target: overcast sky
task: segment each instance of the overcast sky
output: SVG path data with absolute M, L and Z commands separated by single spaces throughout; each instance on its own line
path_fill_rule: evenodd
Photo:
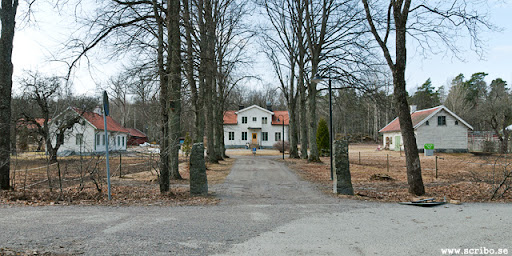
M 492 22 L 503 29 L 503 31 L 482 34 L 486 41 L 486 52 L 482 59 L 469 49 L 469 39 L 461 44 L 466 44 L 468 51 L 464 52 L 462 56 L 465 60 L 461 61 L 452 56 L 434 55 L 425 56 L 415 53 L 413 47 L 409 47 L 408 54 L 408 63 L 406 72 L 407 88 L 411 92 L 430 77 L 435 87 L 449 84 L 450 80 L 462 72 L 468 79 L 474 72 L 488 72 L 487 82 L 499 77 L 512 84 L 512 24 L 510 17 L 512 13 L 512 1 L 495 0 L 498 2 L 491 5 L 490 13 Z M 65 75 L 66 69 L 64 65 L 55 62 L 51 62 L 52 56 L 61 53 L 62 43 L 67 39 L 74 29 L 68 26 L 73 23 L 66 21 L 70 16 L 59 16 L 57 11 L 49 6 L 40 5 L 34 14 L 36 21 L 29 26 L 23 21 L 18 21 L 19 25 L 15 35 L 13 56 L 15 83 L 15 90 L 19 90 L 17 83 L 24 70 L 39 70 L 44 73 L 54 75 Z M 120 62 L 111 62 L 103 59 L 101 64 L 94 57 L 92 65 L 96 68 L 89 71 L 84 61 L 77 71 L 74 81 L 74 90 L 81 94 L 96 94 L 96 85 L 104 82 L 121 68 Z M 255 64 L 255 73 L 263 76 L 264 82 L 272 84 L 272 80 L 268 73 L 272 71 L 264 69 L 270 65 L 260 62 Z M 23 13 L 25 7 L 21 5 L 19 13 Z M 62 10 L 63 13 L 70 10 Z

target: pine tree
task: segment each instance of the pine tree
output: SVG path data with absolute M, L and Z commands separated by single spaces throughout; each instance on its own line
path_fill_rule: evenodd
M 316 137 L 316 141 L 318 146 L 319 151 L 324 155 L 328 154 L 329 152 L 329 132 L 327 124 L 327 122 L 323 118 L 319 120 Z

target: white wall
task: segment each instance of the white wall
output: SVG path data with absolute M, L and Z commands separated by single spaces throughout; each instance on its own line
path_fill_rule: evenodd
M 403 148 L 403 141 L 400 132 L 391 132 L 387 133 L 384 133 L 383 136 L 383 148 L 387 147 L 386 146 L 386 142 L 388 137 L 390 142 L 389 149 L 391 150 L 395 150 L 396 145 L 397 142 L 396 137 L 399 136 L 400 138 L 400 147 Z
M 454 150 L 467 150 L 468 146 L 468 127 L 459 121 L 457 126 L 455 124 L 456 118 L 452 116 L 442 109 L 441 111 L 429 119 L 429 124 L 428 126 L 424 124 L 417 128 L 416 133 L 416 138 L 419 149 L 423 149 L 424 144 L 433 142 L 435 149 Z M 446 116 L 446 125 L 438 126 L 438 116 Z
M 105 144 L 103 144 L 102 136 L 105 132 L 97 130 L 91 125 L 88 122 L 82 121 L 74 125 L 73 128 L 67 131 L 65 136 L 64 143 L 60 147 L 58 152 L 61 153 L 68 151 L 71 151 L 77 153 L 84 152 L 82 153 L 105 152 Z M 109 132 L 109 147 L 110 151 L 122 151 L 126 150 L 127 137 L 127 133 L 113 132 Z M 77 139 L 77 135 L 82 134 L 83 138 L 81 145 Z M 100 139 L 99 144 L 97 144 L 96 137 L 97 133 L 100 135 Z M 51 143 L 55 146 L 56 140 L 55 135 Z M 118 137 L 120 144 L 117 143 Z M 122 142 L 124 137 L 124 143 Z
M 445 110 L 441 110 L 441 111 L 429 119 L 429 125 L 424 124 L 418 127 L 415 131 L 415 133 L 418 149 L 424 149 L 424 144 L 433 143 L 436 150 L 459 151 L 465 151 L 468 147 L 468 127 L 459 121 L 457 126 L 455 124 L 456 118 L 447 113 Z M 390 145 L 390 150 L 395 150 L 396 136 L 400 136 L 401 145 L 403 142 L 400 132 L 383 133 L 383 146 L 385 147 L 387 137 L 392 137 L 392 142 Z M 446 125 L 438 126 L 438 116 L 446 116 Z
M 281 141 L 284 137 L 284 141 L 288 141 L 288 125 L 285 125 L 285 135 L 282 134 L 282 125 L 272 125 L 272 115 L 269 113 L 258 108 L 253 108 L 240 112 L 237 116 L 238 125 L 224 125 L 224 142 L 227 147 L 244 147 L 248 143 L 252 143 L 252 133 L 257 133 L 257 140 L 259 145 L 265 147 L 272 147 L 275 142 L 276 144 L 275 135 L 276 132 L 281 133 Z M 263 141 L 262 132 L 268 132 L 268 141 Z M 229 132 L 234 132 L 234 140 L 229 140 Z M 247 140 L 242 140 L 242 132 L 247 132 Z M 267 124 L 262 124 L 262 117 L 267 117 Z M 247 117 L 247 124 L 242 123 L 242 117 Z M 253 121 L 253 117 L 256 117 L 256 121 Z

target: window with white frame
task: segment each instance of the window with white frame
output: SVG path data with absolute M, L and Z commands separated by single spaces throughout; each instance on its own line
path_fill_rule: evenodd
M 257 120 L 257 117 L 253 117 L 252 120 L 254 122 L 258 121 Z
M 101 135 L 100 134 L 96 134 L 96 145 L 100 145 L 100 144 L 101 138 L 100 140 Z
M 267 124 L 268 119 L 266 118 L 268 117 L 262 117 L 262 124 Z
M 245 124 L 247 123 L 247 117 L 243 116 L 242 119 L 242 123 Z
M 247 140 L 247 132 L 242 132 L 242 140 Z
M 105 134 L 103 134 L 102 137 L 102 145 L 105 145 Z
M 281 141 L 281 132 L 276 132 L 275 135 L 275 141 Z
M 120 145 L 125 146 L 126 146 L 125 142 L 125 138 L 126 137 L 122 136 L 122 144 Z
M 229 132 L 228 135 L 229 140 L 234 140 L 235 138 L 235 132 Z
M 262 132 L 262 140 L 264 141 L 268 141 L 268 132 Z

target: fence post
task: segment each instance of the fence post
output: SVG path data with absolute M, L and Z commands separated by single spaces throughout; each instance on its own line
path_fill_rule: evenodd
M 122 153 L 120 153 L 119 158 L 119 173 L 120 171 L 119 177 L 122 178 Z
M 387 172 L 389 172 L 389 154 L 387 154 Z
M 358 152 L 358 157 L 359 155 L 358 160 L 358 164 L 361 165 L 361 152 Z
M 435 177 L 437 180 L 438 176 L 438 156 L 436 156 L 435 159 Z

